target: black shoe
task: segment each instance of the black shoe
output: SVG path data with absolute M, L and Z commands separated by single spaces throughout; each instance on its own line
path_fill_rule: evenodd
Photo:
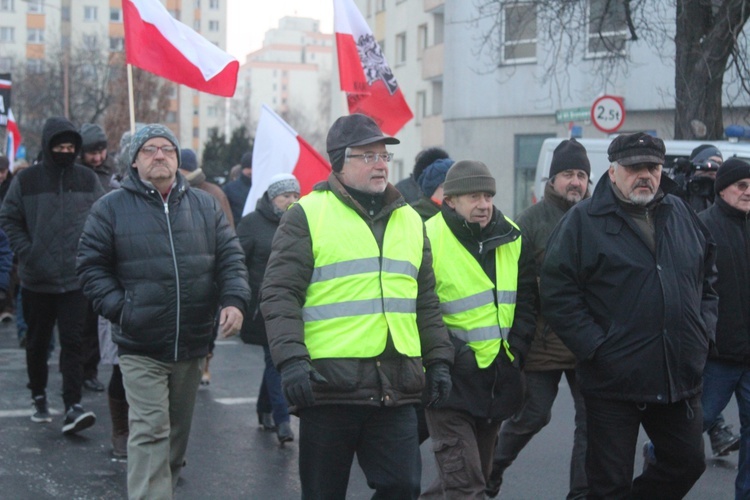
M 500 491 L 503 480 L 503 474 L 504 470 L 500 467 L 496 465 L 493 465 L 493 468 L 485 487 L 485 495 L 489 498 L 493 498 L 497 497 Z
M 97 392 L 102 392 L 106 389 L 101 382 L 95 377 L 90 377 L 92 378 L 85 379 L 82 384 L 84 388 L 90 391 Z
M 68 435 L 73 434 L 92 426 L 96 422 L 96 417 L 94 413 L 89 411 L 85 411 L 80 404 L 73 404 L 66 413 L 62 430 L 64 434 Z
M 294 434 L 290 426 L 290 422 L 283 422 L 278 425 L 277 436 L 279 441 L 282 445 L 286 442 L 290 442 L 294 440 Z
M 715 425 L 708 431 L 710 439 L 712 450 L 714 456 L 727 456 L 731 451 L 735 451 L 739 449 L 740 436 L 732 433 L 731 430 L 732 426 L 724 424 L 722 425 Z
M 259 425 L 266 431 L 276 431 L 277 427 L 274 421 L 271 413 L 261 412 L 258 415 Z
M 33 404 L 35 411 L 31 417 L 31 421 L 39 423 L 48 423 L 52 421 L 52 419 L 48 409 L 47 401 L 45 396 L 41 395 L 33 398 Z

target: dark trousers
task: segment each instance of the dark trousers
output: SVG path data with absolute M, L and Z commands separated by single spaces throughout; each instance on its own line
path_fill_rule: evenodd
M 265 368 L 262 383 L 268 398 L 273 415 L 274 421 L 277 426 L 282 423 L 290 421 L 287 403 L 282 390 L 281 377 L 272 360 L 270 350 L 267 346 L 263 346 L 264 354 Z
M 22 294 L 24 315 L 28 325 L 26 348 L 27 369 L 32 396 L 45 395 L 48 378 L 47 355 L 55 323 L 57 321 L 60 346 L 60 369 L 63 381 L 63 400 L 66 410 L 71 406 L 80 402 L 83 373 L 81 336 L 83 331 L 88 302 L 80 290 L 60 294 L 40 293 L 24 288 Z
M 91 303 L 87 301 L 87 310 L 84 331 L 82 337 L 82 350 L 83 376 L 84 380 L 95 378 L 98 376 L 98 366 L 101 358 L 100 354 L 98 332 L 98 316 L 93 310 Z
M 369 487 L 375 490 L 374 499 L 416 499 L 420 494 L 421 464 L 418 442 L 416 413 L 413 405 L 393 407 L 347 405 L 321 405 L 300 410 L 299 467 L 303 500 L 321 499 L 330 500 L 345 499 L 354 453 L 364 473 Z
M 702 430 L 703 418 L 700 395 L 670 404 L 649 404 L 609 400 L 584 396 L 587 415 L 588 442 L 586 464 L 590 499 L 679 499 L 685 496 L 705 470 Z M 639 428 L 641 424 L 655 447 L 656 463 L 649 465 L 645 472 L 633 480 L 634 464 Z

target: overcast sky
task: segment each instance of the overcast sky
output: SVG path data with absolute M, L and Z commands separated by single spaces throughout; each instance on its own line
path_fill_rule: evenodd
M 320 28 L 322 33 L 333 33 L 333 0 L 228 0 L 228 22 L 227 51 L 238 59 L 240 64 L 244 64 L 246 54 L 261 48 L 265 32 L 278 26 L 279 20 L 283 17 L 288 16 L 309 17 L 321 21 Z

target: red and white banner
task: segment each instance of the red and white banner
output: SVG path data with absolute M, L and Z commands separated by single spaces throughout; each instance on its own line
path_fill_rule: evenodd
M 165 78 L 201 91 L 221 96 L 232 97 L 236 89 L 239 62 L 234 58 L 184 24 L 173 18 L 159 0 L 122 0 L 124 20 L 126 56 L 126 62 Z
M 16 154 L 21 144 L 22 140 L 21 134 L 13 115 L 12 111 L 9 107 L 7 111 L 8 118 L 7 125 L 7 141 L 6 148 L 7 154 L 10 164 L 10 170 L 12 173 Z
M 273 176 L 280 173 L 291 173 L 300 181 L 301 196 L 308 194 L 317 182 L 327 179 L 331 171 L 329 163 L 287 123 L 269 107 L 263 104 L 254 140 L 252 159 L 252 186 L 248 194 L 243 211 L 243 216 L 255 210 L 257 201 L 266 191 Z
M 362 113 L 373 118 L 385 134 L 393 136 L 413 117 L 412 113 L 380 48 L 364 18 L 352 0 L 334 0 L 334 28 L 336 40 L 341 90 L 347 93 L 349 113 Z

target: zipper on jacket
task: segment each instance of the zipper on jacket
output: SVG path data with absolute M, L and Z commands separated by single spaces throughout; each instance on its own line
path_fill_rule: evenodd
M 180 282 L 174 244 L 169 212 L 168 200 L 164 202 L 164 208 L 168 229 L 170 244 L 175 275 L 177 296 L 176 317 L 176 328 L 174 354 L 174 361 L 178 362 L 178 351 L 180 331 Z

